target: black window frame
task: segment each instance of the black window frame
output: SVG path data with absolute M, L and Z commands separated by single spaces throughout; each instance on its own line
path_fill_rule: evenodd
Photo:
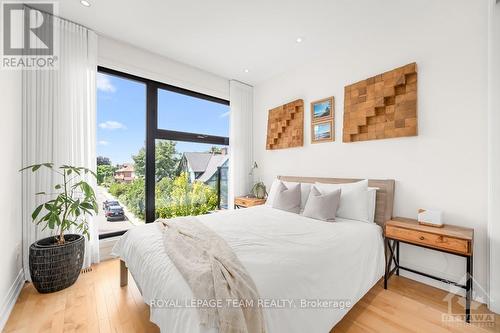
M 156 140 L 166 140 L 190 142 L 229 146 L 229 137 L 210 135 L 202 133 L 195 133 L 176 131 L 164 129 L 158 127 L 158 90 L 160 89 L 229 106 L 229 101 L 221 98 L 216 97 L 179 87 L 116 70 L 98 65 L 97 72 L 106 74 L 143 83 L 146 85 L 146 126 L 145 131 L 146 137 L 145 186 L 145 223 L 154 222 L 156 217 L 155 206 L 155 150 Z M 126 232 L 126 229 L 122 232 L 116 232 L 109 234 L 99 235 L 99 239 L 110 237 L 118 236 Z

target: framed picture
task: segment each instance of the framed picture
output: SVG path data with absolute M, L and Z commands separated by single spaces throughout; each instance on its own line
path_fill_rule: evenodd
M 311 139 L 312 143 L 329 142 L 334 140 L 334 134 L 333 119 L 332 119 L 324 121 L 315 123 L 314 122 L 311 126 L 312 137 Z
M 311 103 L 311 143 L 328 142 L 334 141 L 335 137 L 335 131 L 334 116 L 335 112 L 334 107 L 334 96 L 316 101 Z
M 334 118 L 334 97 L 330 97 L 317 101 L 311 103 L 311 121 L 312 123 L 329 119 Z

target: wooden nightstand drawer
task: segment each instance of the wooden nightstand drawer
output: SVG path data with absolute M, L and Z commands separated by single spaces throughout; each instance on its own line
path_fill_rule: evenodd
M 465 255 L 470 254 L 470 242 L 464 239 L 460 239 L 431 233 L 397 227 L 386 225 L 386 236 L 390 238 L 411 242 L 409 243 L 416 243 L 438 249 L 441 249 Z
M 251 207 L 265 204 L 266 200 L 267 199 L 260 199 L 252 197 L 237 197 L 234 202 L 236 207 Z

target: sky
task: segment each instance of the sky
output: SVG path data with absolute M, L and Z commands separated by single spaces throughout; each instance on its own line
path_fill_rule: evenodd
M 144 146 L 146 125 L 146 84 L 102 73 L 97 74 L 97 155 L 109 157 L 113 164 L 120 164 L 134 161 L 131 156 L 135 154 Z M 159 128 L 186 132 L 224 136 L 229 136 L 229 107 L 224 105 L 164 90 L 159 90 L 158 97 L 158 124 Z M 214 145 L 184 142 L 178 142 L 176 148 L 180 153 L 190 151 L 207 151 Z

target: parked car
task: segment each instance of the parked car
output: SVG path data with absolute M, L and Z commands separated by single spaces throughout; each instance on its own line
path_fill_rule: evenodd
M 113 206 L 120 206 L 119 202 L 115 200 L 107 200 L 103 202 L 103 211 L 106 211 L 108 207 Z
M 107 219 L 107 221 L 121 221 L 125 219 L 125 216 L 123 208 L 119 205 L 114 205 L 112 206 L 108 206 L 105 212 L 105 215 Z

